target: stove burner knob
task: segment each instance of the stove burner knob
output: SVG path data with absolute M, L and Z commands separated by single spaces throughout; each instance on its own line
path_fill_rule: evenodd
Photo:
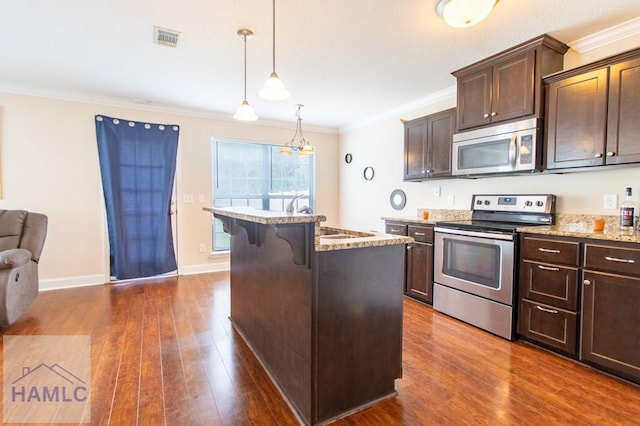
M 482 204 L 482 200 L 478 199 L 476 202 L 477 205 L 481 205 Z
M 526 201 L 525 204 L 525 206 L 530 207 L 534 204 L 533 203 L 532 201 Z
M 536 204 L 536 206 L 541 207 L 545 204 L 541 201 L 537 201 Z
M 490 201 L 489 200 L 485 200 L 484 203 L 485 205 L 489 205 L 490 203 Z

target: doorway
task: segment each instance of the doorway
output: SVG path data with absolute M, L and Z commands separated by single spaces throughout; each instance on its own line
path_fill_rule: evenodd
M 106 209 L 109 244 L 110 277 L 113 282 L 169 274 L 177 270 L 174 240 L 175 209 L 172 202 L 174 192 L 179 126 L 137 122 L 97 115 L 95 121 L 102 183 Z

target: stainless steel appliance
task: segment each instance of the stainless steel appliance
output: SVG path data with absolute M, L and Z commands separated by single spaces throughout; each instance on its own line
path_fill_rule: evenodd
M 468 176 L 521 172 L 531 172 L 540 171 L 542 166 L 540 133 L 539 128 L 539 121 L 535 118 L 512 122 L 491 127 L 453 134 L 452 157 L 452 175 L 470 175 Z
M 522 226 L 547 225 L 555 223 L 555 195 L 497 195 L 472 195 L 472 220 L 437 222 L 434 231 L 434 283 L 433 308 L 512 341 L 515 334 L 515 315 L 517 310 L 515 306 L 518 242 L 516 228 Z

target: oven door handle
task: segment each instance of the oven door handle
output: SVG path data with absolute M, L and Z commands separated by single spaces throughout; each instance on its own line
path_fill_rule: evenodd
M 491 239 L 509 241 L 513 241 L 513 234 L 495 233 L 489 232 L 471 231 L 438 227 L 435 227 L 433 231 L 453 235 L 458 235 Z

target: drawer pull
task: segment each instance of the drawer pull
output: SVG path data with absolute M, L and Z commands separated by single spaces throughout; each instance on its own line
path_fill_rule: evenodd
M 542 270 L 552 271 L 556 271 L 556 272 L 560 270 L 559 268 L 553 267 L 548 267 L 540 265 L 537 265 L 538 268 Z
M 548 253 L 560 253 L 560 250 L 555 249 L 551 249 L 541 248 L 542 247 L 538 248 L 538 251 Z
M 545 308 L 542 307 L 538 305 L 536 305 L 535 308 L 541 311 L 554 314 L 558 314 L 558 311 L 556 310 Z
M 425 236 L 426 234 L 422 232 L 414 232 L 415 235 L 420 236 Z
M 605 260 L 615 262 L 631 264 L 633 264 L 636 262 L 632 259 L 623 259 L 607 256 L 605 256 Z

